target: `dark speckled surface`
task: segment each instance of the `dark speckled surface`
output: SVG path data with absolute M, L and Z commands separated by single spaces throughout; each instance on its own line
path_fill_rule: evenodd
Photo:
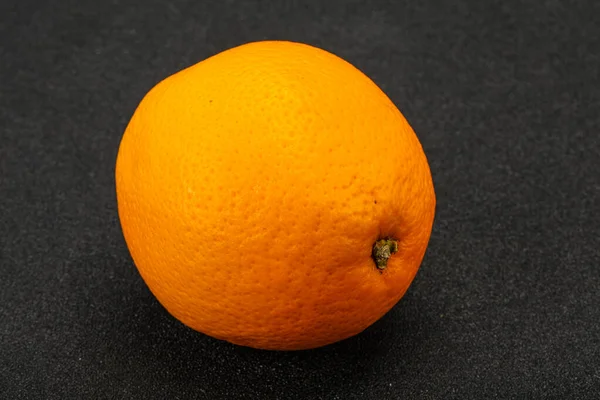
M 453 1 L 240 2 L 156 1 L 67 1 L 45 2 L 4 0 L 0 5 L 0 399 L 595 399 L 600 398 L 600 52 L 600 3 L 589 1 Z M 322 47 L 348 59 L 375 80 L 401 109 L 421 139 L 431 165 L 438 198 L 438 211 L 430 245 L 420 272 L 403 300 L 387 315 L 361 335 L 322 349 L 290 353 L 265 352 L 229 345 L 191 331 L 170 317 L 151 295 L 136 272 L 119 229 L 115 203 L 113 169 L 120 137 L 139 99 L 160 79 L 226 48 L 262 38 L 296 40 Z

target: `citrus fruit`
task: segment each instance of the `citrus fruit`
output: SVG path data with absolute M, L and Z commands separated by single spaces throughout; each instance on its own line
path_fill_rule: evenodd
M 329 52 L 306 44 L 283 41 L 252 42 L 224 51 L 162 80 L 145 95 L 132 116 L 120 143 L 116 166 L 116 186 L 119 216 L 126 244 L 145 283 L 168 312 L 187 326 L 221 340 L 255 348 L 285 350 L 317 348 L 358 334 L 385 314 L 405 293 L 423 260 L 434 220 L 435 196 L 429 166 L 421 144 L 404 117 L 377 85 L 354 66 Z

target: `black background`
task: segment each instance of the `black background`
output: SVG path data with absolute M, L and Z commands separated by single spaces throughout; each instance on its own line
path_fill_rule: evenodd
M 490 1 L 462 0 L 309 2 L 239 1 L 66 1 L 42 2 L 3 0 L 0 8 L 0 399 L 419 399 L 600 398 L 600 26 L 599 1 Z M 118 224 L 114 188 L 114 163 L 122 131 L 143 95 L 162 78 L 229 47 L 264 38 L 301 41 L 327 49 L 355 64 L 380 85 L 407 117 L 420 138 L 430 161 L 438 202 L 436 221 L 423 267 L 405 297 L 391 312 L 359 336 L 313 351 L 278 353 L 237 347 L 191 331 L 170 317 L 145 287 L 130 259 Z

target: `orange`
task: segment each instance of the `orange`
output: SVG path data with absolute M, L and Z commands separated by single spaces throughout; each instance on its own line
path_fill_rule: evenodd
M 281 41 L 266 41 L 246 44 L 224 51 L 164 79 L 148 92 L 135 111 L 122 138 L 116 164 L 116 185 L 119 214 L 124 236 L 134 262 L 150 290 L 171 315 L 193 329 L 236 344 L 265 349 L 292 350 L 320 347 L 358 334 L 385 314 L 404 294 L 418 270 L 427 247 L 434 219 L 435 197 L 429 166 L 420 142 L 400 111 L 375 83 L 349 63 L 328 52 L 305 44 Z

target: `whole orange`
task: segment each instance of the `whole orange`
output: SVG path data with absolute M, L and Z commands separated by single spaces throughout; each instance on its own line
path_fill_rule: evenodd
M 116 183 L 119 215 L 126 243 L 143 280 L 168 312 L 188 326 L 213 337 L 256 348 L 285 350 L 314 348 L 347 338 L 360 332 L 384 315 L 404 294 L 416 274 L 426 250 L 434 219 L 435 195 L 427 159 L 414 132 L 395 105 L 368 77 L 338 56 L 305 44 L 281 41 L 254 42 L 224 51 L 158 82 L 141 101 L 125 131 L 117 156 Z

